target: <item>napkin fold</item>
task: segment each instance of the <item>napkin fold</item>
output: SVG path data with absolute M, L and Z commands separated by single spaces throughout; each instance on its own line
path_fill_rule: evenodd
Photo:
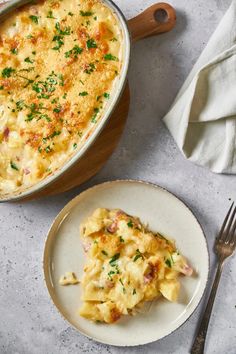
M 236 0 L 234 0 L 186 80 L 176 98 L 170 110 L 164 118 L 164 122 L 173 136 L 184 155 L 194 163 L 210 168 L 213 172 L 220 173 L 236 174 Z

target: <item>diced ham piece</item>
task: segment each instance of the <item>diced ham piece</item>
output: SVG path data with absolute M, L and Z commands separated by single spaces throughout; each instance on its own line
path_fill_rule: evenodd
M 109 280 L 108 279 L 105 283 L 105 287 L 110 289 L 114 287 L 114 282 L 113 282 Z
M 118 210 L 116 214 L 116 216 L 125 215 L 125 214 L 122 210 Z
M 86 254 L 88 252 L 91 247 L 91 243 L 85 242 L 83 244 L 83 248 Z
M 117 225 L 117 221 L 116 220 L 112 222 L 112 224 L 107 227 L 108 232 L 113 233 L 115 233 L 117 230 L 118 226 Z
M 29 11 L 30 9 L 30 13 L 34 15 L 38 15 L 39 11 L 38 13 L 38 8 L 35 6 L 30 6 Z
M 159 266 L 155 265 L 151 264 L 153 263 L 149 263 L 149 271 L 145 274 L 144 275 L 144 283 L 146 284 L 150 282 L 155 278 L 155 274 L 158 268 L 157 267 Z
M 151 281 L 153 278 L 153 274 L 151 273 L 144 275 L 144 283 L 146 284 L 150 282 L 151 282 Z
M 26 175 L 30 174 L 30 170 L 28 168 L 24 168 L 23 170 L 25 175 Z
M 191 276 L 193 273 L 193 269 L 187 264 L 185 264 L 181 270 L 182 273 L 188 276 Z
M 10 131 L 8 127 L 6 127 L 3 132 L 4 139 L 7 140 L 9 135 Z

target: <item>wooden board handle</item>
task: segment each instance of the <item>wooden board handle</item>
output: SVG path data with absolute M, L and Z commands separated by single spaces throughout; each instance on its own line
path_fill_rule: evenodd
M 175 25 L 176 21 L 176 15 L 175 11 L 173 7 L 166 3 L 157 3 L 148 8 L 143 12 L 137 16 L 129 20 L 128 24 L 132 39 L 134 42 L 141 39 L 151 36 L 159 34 L 170 31 Z

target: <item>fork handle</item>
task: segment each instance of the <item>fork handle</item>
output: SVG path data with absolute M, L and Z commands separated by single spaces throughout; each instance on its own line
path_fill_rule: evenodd
M 206 338 L 209 323 L 215 298 L 217 290 L 221 276 L 223 267 L 223 261 L 219 261 L 214 281 L 212 287 L 205 311 L 198 330 L 197 335 L 195 339 L 191 350 L 191 354 L 202 354 L 204 353 L 204 349 Z

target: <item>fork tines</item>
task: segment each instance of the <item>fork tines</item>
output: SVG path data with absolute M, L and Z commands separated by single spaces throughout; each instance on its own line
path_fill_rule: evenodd
M 236 206 L 234 206 L 234 201 L 231 205 L 229 210 L 226 216 L 220 231 L 217 241 L 226 243 L 226 244 L 230 243 L 230 244 L 235 242 L 236 222 Z

